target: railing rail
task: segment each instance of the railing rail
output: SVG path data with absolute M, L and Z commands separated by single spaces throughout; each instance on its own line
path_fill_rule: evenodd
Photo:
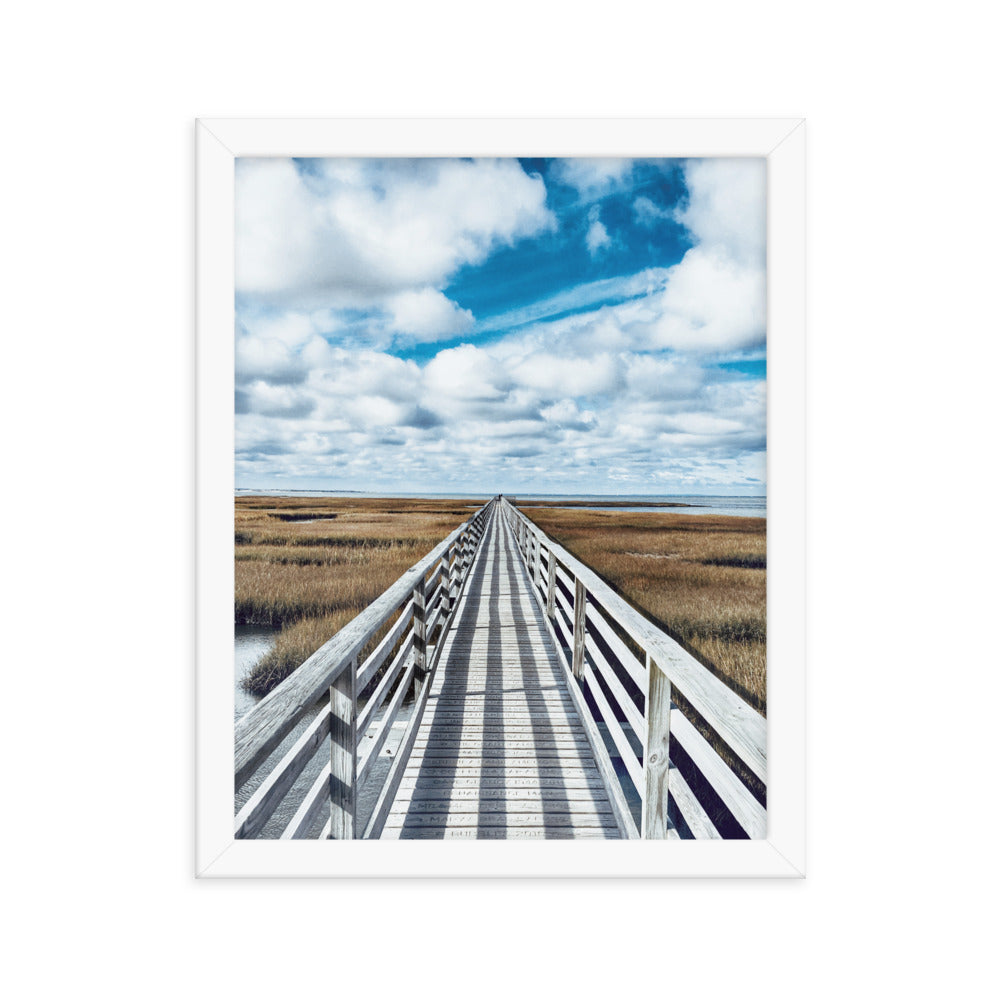
M 766 836 L 766 809 L 757 796 L 766 791 L 766 720 L 674 640 L 635 610 L 592 570 L 551 539 L 504 497 L 500 509 L 511 527 L 564 668 L 570 676 L 570 690 L 589 735 L 624 836 L 632 838 L 716 838 L 741 834 L 753 839 Z M 759 783 L 757 795 L 717 751 L 720 741 Z M 679 692 L 715 735 L 709 740 L 672 700 Z M 629 644 L 642 652 L 638 657 Z
M 243 787 L 312 710 L 316 715 L 290 748 L 269 769 L 235 819 L 236 839 L 257 837 L 314 756 L 328 743 L 331 756 L 301 800 L 281 837 L 300 838 L 308 835 L 325 809 L 330 815 L 320 836 L 341 839 L 378 836 L 411 750 L 428 692 L 427 679 L 435 665 L 476 550 L 495 502 L 491 500 L 404 574 L 236 723 L 234 758 L 235 790 Z M 403 703 L 412 689 L 414 708 L 365 830 L 358 830 L 358 788 L 372 779 L 373 766 L 386 742 Z M 389 628 L 362 662 L 359 656 L 385 626 Z M 384 671 L 359 712 L 359 699 L 384 667 Z M 373 737 L 359 756 L 360 743 L 371 730 Z M 376 731 L 377 712 L 388 702 Z

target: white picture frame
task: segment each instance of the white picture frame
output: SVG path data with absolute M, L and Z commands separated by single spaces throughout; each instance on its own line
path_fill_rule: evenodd
M 197 121 L 197 699 L 196 874 L 200 877 L 668 877 L 805 877 L 805 131 L 803 119 L 210 119 Z M 768 833 L 763 841 L 495 842 L 381 842 L 236 840 L 233 836 L 233 534 L 234 158 L 241 156 L 319 156 L 384 157 L 401 156 L 503 156 L 766 157 L 768 170 L 768 425 Z

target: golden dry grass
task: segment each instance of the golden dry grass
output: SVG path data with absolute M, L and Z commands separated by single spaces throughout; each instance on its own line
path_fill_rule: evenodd
M 244 685 L 254 694 L 267 693 L 453 530 L 474 513 L 473 502 L 428 500 L 238 497 L 235 502 L 235 622 L 282 626 L 275 647 L 253 670 Z
M 762 712 L 766 711 L 766 519 L 605 510 L 569 510 L 550 507 L 534 507 L 523 510 L 538 526 L 603 577 L 634 606 L 660 625 Z

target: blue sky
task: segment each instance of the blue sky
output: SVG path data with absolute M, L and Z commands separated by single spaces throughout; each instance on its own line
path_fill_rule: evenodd
M 444 160 L 238 159 L 236 171 L 236 487 L 434 492 L 703 493 L 762 494 L 765 488 L 765 170 L 763 159 L 661 160 Z

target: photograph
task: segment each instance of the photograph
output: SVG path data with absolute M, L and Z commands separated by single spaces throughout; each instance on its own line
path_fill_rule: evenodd
M 768 160 L 763 156 L 641 157 L 237 156 L 233 160 L 234 839 L 239 840 L 761 840 L 767 837 Z

